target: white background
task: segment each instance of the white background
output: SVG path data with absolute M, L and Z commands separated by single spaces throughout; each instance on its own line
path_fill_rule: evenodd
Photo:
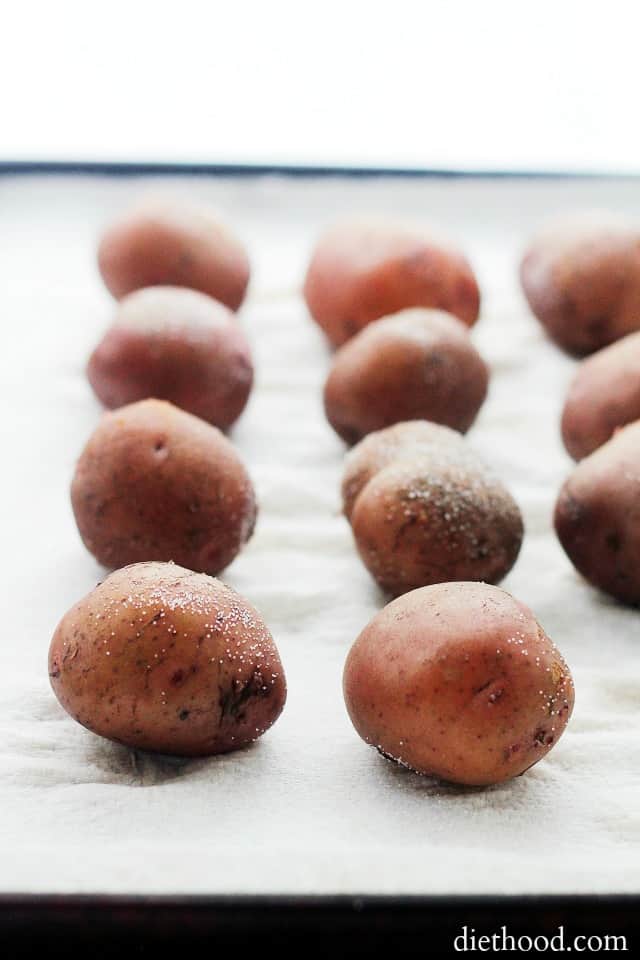
M 610 0 L 606 3 L 572 0 L 483 0 L 479 2 L 420 0 L 324 0 L 320 3 L 251 0 L 92 3 L 24 1 L 4 4 L 0 37 L 0 159 L 57 159 L 352 164 L 433 167 L 640 171 L 640 139 L 638 115 L 638 4 L 633 0 Z

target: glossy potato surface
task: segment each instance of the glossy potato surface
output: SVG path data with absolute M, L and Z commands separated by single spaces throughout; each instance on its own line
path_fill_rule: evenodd
M 484 786 L 516 777 L 544 757 L 563 734 L 573 707 L 575 689 L 565 660 L 526 606 L 500 589 L 481 583 L 457 582 L 418 589 L 388 604 L 363 630 L 348 655 L 344 672 L 344 695 L 349 716 L 362 739 L 386 756 L 420 773 L 461 784 Z

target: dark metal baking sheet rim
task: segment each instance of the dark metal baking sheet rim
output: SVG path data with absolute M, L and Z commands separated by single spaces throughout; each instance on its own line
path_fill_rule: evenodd
M 281 951 L 297 953 L 313 944 L 316 950 L 328 949 L 339 956 L 364 952 L 377 957 L 384 948 L 393 948 L 395 957 L 410 953 L 427 956 L 433 951 L 455 954 L 454 941 L 467 929 L 468 935 L 500 935 L 503 926 L 510 937 L 553 938 L 563 929 L 564 944 L 570 945 L 574 937 L 624 936 L 630 953 L 640 934 L 640 895 L 540 896 L 316 896 L 66 896 L 0 895 L 0 942 L 6 957 L 29 955 L 46 947 L 48 952 L 90 946 L 92 958 L 114 954 L 143 955 L 160 947 L 193 948 L 231 948 L 235 951 L 267 943 Z
M 240 947 L 261 942 L 292 948 L 331 946 L 332 951 L 366 948 L 376 953 L 386 945 L 428 954 L 434 950 L 453 951 L 453 942 L 464 926 L 480 935 L 498 932 L 504 925 L 512 935 L 554 935 L 562 925 L 568 935 L 626 934 L 636 940 L 640 932 L 640 894 L 522 895 L 322 895 L 318 896 L 200 895 L 62 895 L 58 894 L 0 894 L 0 946 L 5 957 L 23 956 L 46 945 L 48 954 L 74 946 L 91 944 L 91 957 L 107 956 L 112 950 L 140 955 L 159 945 L 196 945 Z M 251 177 L 269 175 L 297 177 L 396 177 L 403 178 L 640 180 L 640 175 L 605 172 L 466 170 L 414 168 L 298 166 L 262 164 L 147 163 L 70 161 L 4 161 L 0 161 L 0 175 L 197 176 Z
M 464 169 L 417 167 L 336 166 L 257 163 L 232 164 L 228 163 L 167 162 L 73 161 L 0 160 L 0 176 L 21 175 L 84 175 L 132 177 L 153 176 L 250 177 L 272 175 L 296 178 L 409 178 L 552 180 L 610 180 L 636 182 L 640 180 L 640 173 L 610 170 L 579 171 L 567 170 L 536 170 Z

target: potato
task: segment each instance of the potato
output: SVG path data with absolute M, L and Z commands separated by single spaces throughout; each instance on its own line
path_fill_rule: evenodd
M 634 333 L 592 355 L 581 363 L 569 389 L 563 412 L 561 426 L 563 439 L 566 449 L 575 460 L 580 460 L 608 441 L 619 427 L 640 419 L 640 333 Z
M 500 589 L 480 583 L 462 582 L 435 585 L 416 590 L 388 604 L 362 631 L 348 655 L 344 672 L 344 694 L 348 713 L 358 734 L 382 753 L 417 772 L 460 784 L 487 785 L 507 780 L 524 772 L 548 753 L 564 731 L 574 704 L 574 690 L 570 671 L 559 652 L 526 606 Z
M 253 369 L 249 345 L 232 312 L 226 307 L 202 293 L 184 288 L 158 286 L 139 290 L 123 298 L 118 307 L 114 322 L 91 355 L 87 371 L 89 380 L 96 394 L 106 407 L 115 408 L 146 398 L 165 399 L 225 431 L 235 422 L 245 407 L 253 383 Z
M 401 421 L 424 419 L 444 424 L 462 432 L 471 426 L 486 396 L 488 381 L 487 367 L 470 340 L 467 330 L 459 320 L 442 311 L 415 308 L 372 322 L 339 349 L 335 356 L 324 390 L 325 413 L 334 430 L 350 445 L 369 433 Z
M 246 251 L 233 234 L 208 211 L 173 198 L 155 196 L 145 200 L 106 229 L 99 243 L 98 265 L 105 284 L 117 300 L 135 290 L 156 285 L 189 287 L 207 294 L 235 311 L 243 301 L 249 280 L 250 267 Z
M 530 307 L 554 341 L 571 354 L 582 355 L 591 353 L 640 328 L 640 231 L 620 221 L 585 216 L 558 226 L 541 235 L 531 246 L 521 262 L 521 282 Z
M 304 295 L 311 314 L 334 346 L 339 346 L 372 321 L 410 307 L 433 307 L 448 311 L 470 326 L 476 322 L 479 313 L 480 295 L 476 280 L 468 261 L 459 253 L 439 245 L 418 230 L 382 221 L 340 223 L 321 236 L 311 258 L 304 285 Z
M 517 559 L 523 536 L 523 523 L 519 508 L 509 493 L 478 457 L 460 445 L 449 441 L 441 444 L 424 444 L 412 454 L 406 448 L 384 466 L 384 454 L 378 468 L 374 461 L 370 477 L 353 498 L 353 491 L 360 481 L 356 470 L 348 464 L 344 483 L 351 506 L 349 516 L 357 549 L 366 567 L 385 592 L 396 595 L 430 584 L 454 580 L 476 580 L 496 583 L 505 576 Z
M 253 486 L 244 466 L 231 443 L 216 428 L 164 401 L 144 400 L 104 415 L 79 458 L 71 488 L 72 505 L 78 528 L 87 549 L 106 567 L 114 568 L 146 560 L 170 560 L 197 571 L 214 574 L 226 567 L 253 533 L 257 511 Z
M 562 487 L 556 503 L 554 521 L 559 540 L 574 566 L 590 583 L 623 602 L 640 604 L 640 421 L 620 429 L 614 437 L 577 465 Z
M 394 461 L 402 459 L 414 459 L 425 453 L 435 455 L 440 448 L 444 457 L 451 457 L 457 454 L 467 462 L 474 456 L 465 443 L 460 433 L 442 425 L 419 420 L 402 423 L 371 433 L 350 450 L 346 457 L 342 486 L 343 513 L 350 519 L 357 496 L 374 475 Z
M 49 671 L 52 687 L 62 706 L 73 718 L 93 732 L 130 747 L 188 756 L 217 754 L 240 748 L 261 736 L 279 717 L 286 699 L 286 683 L 281 661 L 269 630 L 256 610 L 235 591 L 213 578 L 167 563 L 140 563 L 116 571 L 68 611 L 55 631 L 50 647 Z

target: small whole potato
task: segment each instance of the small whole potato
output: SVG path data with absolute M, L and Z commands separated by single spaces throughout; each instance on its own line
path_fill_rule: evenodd
M 448 439 L 444 442 L 429 444 L 425 442 L 412 453 L 409 446 L 401 448 L 386 464 L 382 453 L 378 464 L 371 458 L 368 477 L 348 463 L 343 488 L 347 490 L 349 517 L 355 542 L 362 561 L 383 590 L 394 596 L 429 584 L 457 580 L 500 581 L 516 562 L 523 536 L 523 520 L 517 504 L 503 485 L 474 453 Z M 360 461 L 367 470 L 367 457 Z
M 640 419 L 640 332 L 626 336 L 615 343 L 599 351 L 581 363 L 571 383 L 564 407 L 561 426 L 563 441 L 568 452 L 576 460 L 580 460 L 609 440 L 618 428 Z
M 324 390 L 325 411 L 332 428 L 350 445 L 367 434 L 398 422 L 419 419 L 431 420 L 464 432 L 471 426 L 486 396 L 488 383 L 488 370 L 461 322 L 443 311 L 415 308 L 372 322 L 337 351 Z
M 593 585 L 623 602 L 635 604 L 640 602 L 640 423 L 636 422 L 619 430 L 614 437 L 580 462 L 565 482 L 557 499 L 554 518 L 556 531 L 563 548 L 576 569 Z
M 342 486 L 343 513 L 349 520 L 357 497 L 372 477 L 384 467 L 397 460 L 415 459 L 425 453 L 436 457 L 441 449 L 443 457 L 458 456 L 467 463 L 474 458 L 479 463 L 459 432 L 438 424 L 422 420 L 415 420 L 396 424 L 369 434 L 346 454 Z
M 534 241 L 522 260 L 520 272 L 522 285 L 531 309 L 553 340 L 569 353 L 580 356 L 591 353 L 640 328 L 640 230 L 613 219 L 584 216 L 550 229 Z
M 233 314 L 228 308 L 202 293 L 185 288 L 156 286 L 136 291 L 124 297 L 119 303 L 114 321 L 90 357 L 87 374 L 95 393 L 106 407 L 115 408 L 146 398 L 165 399 L 225 431 L 238 419 L 246 404 L 253 384 L 253 367 L 249 345 Z
M 344 696 L 350 719 L 361 738 L 385 756 L 417 772 L 455 783 L 480 786 L 497 783 L 520 775 L 548 753 L 564 731 L 574 706 L 574 689 L 570 671 L 560 653 L 526 606 L 500 589 L 483 583 L 457 582 L 424 587 L 393 601 L 377 614 L 358 637 L 347 658 L 344 673 Z
M 215 575 L 230 563 L 253 532 L 257 511 L 253 485 L 233 445 L 214 427 L 162 400 L 144 400 L 104 415 L 79 457 L 71 489 L 72 507 L 82 540 L 99 562 L 110 569 L 147 560 L 173 561 L 194 570 Z
M 273 638 L 258 612 L 242 596 L 213 578 L 167 563 L 141 563 L 117 570 L 66 613 L 53 635 L 49 655 L 49 674 L 53 690 L 64 709 L 81 724 L 97 734 L 130 747 L 184 756 L 212 755 L 237 749 L 259 738 L 279 717 L 286 699 L 285 675 Z
M 311 315 L 323 330 L 332 345 L 339 346 L 372 321 L 410 307 L 431 307 L 449 312 L 471 327 L 476 321 L 479 313 L 480 293 L 474 274 L 466 258 L 458 252 L 439 245 L 418 230 L 384 221 L 362 221 L 336 225 L 321 237 L 313 253 L 305 279 L 304 294 Z
M 243 301 L 249 281 L 250 267 L 246 251 L 234 235 L 207 210 L 173 198 L 155 196 L 145 200 L 106 229 L 99 243 L 98 265 L 105 284 L 116 300 L 135 290 L 157 285 L 189 287 L 207 294 L 235 311 Z

